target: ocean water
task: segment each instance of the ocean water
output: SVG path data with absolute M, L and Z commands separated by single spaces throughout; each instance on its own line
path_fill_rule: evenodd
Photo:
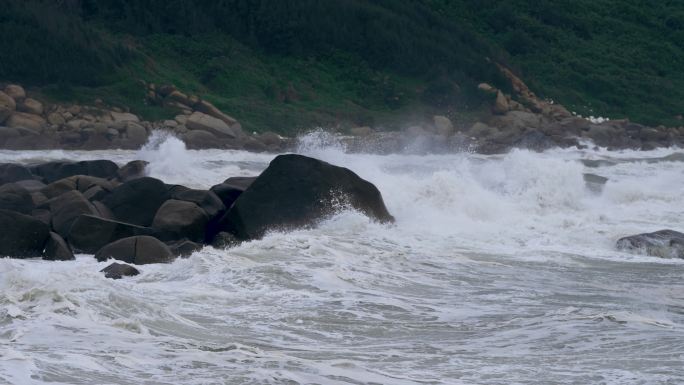
M 684 260 L 664 259 L 617 251 L 614 242 L 623 236 L 666 228 L 684 231 L 684 151 L 675 148 L 647 152 L 559 149 L 538 153 L 518 149 L 506 155 L 487 156 L 469 153 L 372 155 L 350 153 L 334 138 L 318 133 L 302 138 L 298 152 L 349 168 L 378 187 L 397 223 L 382 226 L 354 211 L 342 211 L 311 229 L 269 234 L 263 239 L 223 251 L 209 247 L 170 264 L 142 266 L 140 276 L 113 281 L 98 272 L 107 265 L 85 254 L 66 262 L 0 259 L 0 384 L 606 384 L 684 384 Z M 213 150 L 187 151 L 178 139 L 159 137 L 139 151 L 78 151 L 0 152 L 0 162 L 33 162 L 54 159 L 78 160 L 108 158 L 120 163 L 135 159 L 148 159 L 150 176 L 203 189 L 232 176 L 257 175 L 275 155 Z M 591 191 L 582 179 L 585 172 L 609 178 L 602 192 Z

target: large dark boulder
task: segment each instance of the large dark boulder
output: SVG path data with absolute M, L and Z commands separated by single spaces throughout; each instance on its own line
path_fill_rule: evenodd
M 203 242 L 205 238 L 205 231 L 209 218 L 205 211 L 192 202 L 169 199 L 160 207 L 153 220 L 152 227 L 159 232 L 159 237 L 164 240 L 176 240 L 185 238 L 195 242 Z
M 50 232 L 48 225 L 35 218 L 14 211 L 4 210 L 0 209 L 0 256 L 6 256 L 18 258 L 24 258 L 37 257 L 41 256 Z
M 617 248 L 621 250 L 627 250 L 631 251 L 642 252 L 648 255 L 666 258 L 684 258 L 684 233 L 679 232 L 672 230 L 661 230 L 656 232 L 639 234 L 622 238 L 617 241 Z
M 149 226 L 159 208 L 168 198 L 168 188 L 163 182 L 157 179 L 149 177 L 144 177 L 128 181 L 117 187 L 106 197 L 102 201 L 112 212 L 117 220 L 141 226 Z
M 154 230 L 149 228 L 107 219 L 91 215 L 80 215 L 73 223 L 68 234 L 67 239 L 74 249 L 78 251 L 91 254 L 95 253 L 104 246 L 117 240 L 129 237 L 143 235 L 154 235 Z
M 121 239 L 107 245 L 102 248 L 95 254 L 95 258 L 99 261 L 104 261 L 111 258 L 138 265 L 154 263 L 167 263 L 172 261 L 174 257 L 169 247 L 154 237 L 148 236 L 135 236 Z
M 3 209 L 15 211 L 25 214 L 30 214 L 34 208 L 34 203 L 30 192 L 16 183 L 9 183 L 4 185 L 0 186 L 0 209 Z
M 119 167 L 113 162 L 109 160 L 93 160 L 91 161 L 70 162 L 64 161 L 55 161 L 32 166 L 31 170 L 34 174 L 43 178 L 48 184 L 58 180 L 71 176 L 78 175 L 85 175 L 98 177 L 108 179 L 116 176 Z
M 74 255 L 72 251 L 64 240 L 60 235 L 53 232 L 50 232 L 44 251 L 43 256 L 43 260 L 62 261 L 67 260 L 71 260 L 75 259 Z
M 273 229 L 279 230 L 311 226 L 320 220 L 336 212 L 342 206 L 348 206 L 362 212 L 372 218 L 382 222 L 389 222 L 394 220 L 387 210 L 379 190 L 371 183 L 362 179 L 351 170 L 329 164 L 319 160 L 299 155 L 290 154 L 277 156 L 265 171 L 243 192 L 220 222 L 220 230 L 233 233 L 240 239 L 251 239 L 260 238 L 267 231 Z
M 81 215 L 98 215 L 97 209 L 78 191 L 70 191 L 50 200 L 49 206 L 52 216 L 52 229 L 65 238 L 68 234 L 73 222 Z
M 28 168 L 22 165 L 10 163 L 4 163 L 0 165 L 0 184 L 10 183 L 34 178 L 33 176 Z
M 105 273 L 105 278 L 116 279 L 120 279 L 125 276 L 135 276 L 140 273 L 137 269 L 132 266 L 126 264 L 122 264 L 114 262 L 106 267 L 99 272 Z
M 211 187 L 210 191 L 215 193 L 223 203 L 226 208 L 230 208 L 235 201 L 254 181 L 258 177 L 232 177 L 227 179 L 222 183 Z

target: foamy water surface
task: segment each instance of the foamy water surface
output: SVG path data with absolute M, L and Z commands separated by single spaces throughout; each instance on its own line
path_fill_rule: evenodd
M 671 148 L 645 152 L 566 149 L 537 153 L 521 150 L 497 156 L 471 154 L 411 155 L 350 154 L 336 141 L 319 133 L 304 137 L 298 152 L 349 168 L 378 187 L 397 223 L 382 226 L 353 211 L 341 212 L 313 229 L 273 234 L 225 251 L 209 247 L 171 264 L 141 266 L 141 276 L 114 281 L 97 272 L 106 266 L 87 254 L 65 262 L 0 259 L 0 383 L 17 384 L 662 384 L 684 384 L 684 260 L 664 259 L 616 251 L 614 242 L 622 236 L 667 228 L 684 231 L 684 152 Z M 147 159 L 149 175 L 171 182 L 205 189 L 231 176 L 257 175 L 275 155 L 213 150 L 189 151 L 175 138 L 158 137 L 141 151 L 78 151 L 0 152 L 0 162 L 35 162 L 53 159 L 111 159 L 121 164 L 134 159 Z M 609 178 L 602 192 L 593 192 L 584 185 L 583 173 L 592 173 Z

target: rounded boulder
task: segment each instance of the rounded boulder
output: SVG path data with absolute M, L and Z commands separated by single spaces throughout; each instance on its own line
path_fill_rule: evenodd
M 135 236 L 118 240 L 103 247 L 95 254 L 95 258 L 99 261 L 104 261 L 111 258 L 138 265 L 156 263 L 167 263 L 173 260 L 174 256 L 169 247 L 154 237 L 148 236 Z

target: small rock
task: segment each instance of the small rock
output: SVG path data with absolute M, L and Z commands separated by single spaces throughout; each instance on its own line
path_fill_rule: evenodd
M 49 114 L 48 115 L 47 120 L 50 124 L 58 126 L 64 125 L 66 122 L 64 118 L 61 114 L 54 112 Z
M 23 101 L 26 97 L 26 93 L 24 89 L 20 85 L 12 84 L 7 86 L 6 86 L 4 90 L 4 93 L 11 97 L 16 101 L 14 102 L 19 102 Z
M 216 136 L 208 131 L 202 130 L 196 129 L 198 130 L 191 130 L 185 133 L 182 138 L 186 144 L 189 149 L 197 149 L 216 148 L 220 146 L 220 142 Z
M 373 132 L 372 131 L 371 127 L 367 126 L 362 126 L 358 127 L 354 127 L 350 129 L 350 131 L 351 135 L 361 137 L 365 137 L 371 134 Z
M 148 164 L 148 161 L 138 160 L 134 160 L 121 167 L 116 174 L 117 179 L 122 182 L 126 182 L 146 176 L 146 172 L 145 169 Z
M 590 173 L 583 173 L 583 177 L 586 187 L 591 191 L 595 193 L 601 193 L 604 187 L 608 180 L 608 178 L 598 175 Z
M 450 136 L 454 133 L 454 127 L 450 119 L 445 116 L 436 115 L 432 118 L 435 126 L 436 131 L 437 135 Z
M 73 105 L 69 107 L 68 106 L 67 112 L 73 116 L 76 116 L 80 114 L 82 110 L 81 106 L 77 105 Z
M 167 244 L 174 255 L 182 258 L 186 258 L 190 256 L 195 252 L 200 250 L 203 248 L 203 244 L 193 242 L 188 240 L 183 240 Z
M 8 127 L 20 128 L 27 128 L 32 129 L 40 132 L 47 123 L 42 117 L 35 115 L 22 112 L 14 111 L 7 119 L 5 123 Z
M 235 129 L 235 126 L 239 124 L 237 120 L 226 114 L 221 111 L 208 101 L 202 100 L 195 104 L 195 109 L 200 112 L 201 112 L 218 119 L 224 122 L 232 128 Z
M 106 267 L 99 272 L 105 272 L 105 278 L 116 279 L 120 279 L 125 276 L 135 276 L 141 273 L 134 267 L 126 264 L 121 264 L 115 262 Z
M 141 145 L 145 144 L 148 136 L 145 128 L 134 122 L 130 121 L 127 123 L 126 134 L 128 139 L 136 144 Z
M 163 126 L 171 128 L 173 128 L 177 127 L 179 123 L 175 120 L 167 120 L 163 121 Z
M 496 94 L 498 90 L 487 83 L 481 83 L 478 85 L 478 89 L 486 93 L 492 94 Z
M 16 104 L 15 100 L 4 92 L 0 91 L 0 123 L 3 123 L 12 113 L 12 112 L 16 110 Z
M 211 133 L 219 137 L 237 138 L 237 134 L 228 124 L 221 120 L 203 113 L 196 111 L 188 118 L 186 125 L 189 130 L 203 130 Z
M 223 183 L 212 186 L 210 190 L 216 194 L 222 202 L 226 208 L 230 208 L 235 201 L 254 181 L 257 177 L 233 177 L 226 179 Z
M 212 247 L 219 249 L 223 249 L 230 248 L 236 246 L 240 244 L 240 240 L 232 234 L 227 232 L 220 232 L 216 234 L 211 243 Z
M 38 101 L 34 99 L 30 98 L 26 98 L 23 102 L 18 105 L 17 108 L 20 111 L 36 115 L 43 115 L 43 104 Z
M 135 122 L 139 122 L 140 120 L 137 116 L 131 113 L 123 112 L 113 112 L 115 111 L 111 112 L 111 116 L 114 122 L 128 122 L 130 121 Z
M 186 115 L 179 115 L 175 116 L 174 120 L 180 124 L 185 125 L 187 122 L 188 116 Z
M 67 244 L 64 240 L 60 235 L 53 232 L 50 232 L 42 258 L 45 260 L 58 261 L 74 260 L 75 258 L 73 253 Z
M 496 114 L 505 114 L 510 109 L 508 103 L 507 99 L 501 91 L 497 91 L 497 94 L 494 106 L 493 107 L 493 112 Z

